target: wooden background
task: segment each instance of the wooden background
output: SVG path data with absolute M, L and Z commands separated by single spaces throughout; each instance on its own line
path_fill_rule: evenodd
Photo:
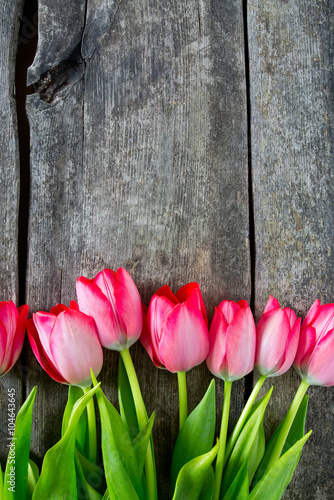
M 27 0 L 25 7 L 30 16 L 21 22 L 24 0 L 0 0 L 0 176 L 1 188 L 0 299 L 29 303 L 31 311 L 48 310 L 59 301 L 68 304 L 75 295 L 75 278 L 80 275 L 91 277 L 104 268 L 126 267 L 134 279 L 147 305 L 156 288 L 168 282 L 174 291 L 189 281 L 199 281 L 210 316 L 220 300 L 246 298 L 259 318 L 270 293 L 303 316 L 316 298 L 333 302 L 334 247 L 333 135 L 333 2 L 329 0 L 251 0 L 247 1 L 207 0 L 38 0 L 38 48 L 28 72 L 28 94 L 26 106 L 30 130 L 17 134 L 24 129 L 25 116 L 16 117 L 16 103 L 24 102 L 25 89 L 18 86 L 18 77 L 29 58 L 26 46 L 35 47 L 36 4 Z M 309 390 L 310 398 L 307 429 L 314 429 L 285 498 L 327 500 L 333 498 L 334 478 L 333 445 L 334 402 L 332 389 L 315 387 Z M 1 459 L 5 458 L 7 387 L 16 387 L 18 406 L 36 383 L 39 387 L 34 412 L 31 456 L 40 464 L 46 449 L 58 440 L 66 390 L 43 373 L 27 344 L 19 365 L 1 380 Z M 149 413 L 157 410 L 154 434 L 161 500 L 169 499 L 169 464 L 178 424 L 177 383 L 174 375 L 155 369 L 139 343 L 131 349 Z M 285 414 L 300 380 L 292 370 L 274 381 L 275 388 L 266 419 L 266 429 L 269 434 Z M 106 352 L 101 377 L 103 388 L 114 404 L 117 399 L 117 353 Z M 192 410 L 206 390 L 211 377 L 204 365 L 189 372 L 189 405 Z M 253 382 L 252 376 L 233 385 L 231 424 L 235 422 Z M 223 384 L 217 381 L 218 417 L 221 413 Z

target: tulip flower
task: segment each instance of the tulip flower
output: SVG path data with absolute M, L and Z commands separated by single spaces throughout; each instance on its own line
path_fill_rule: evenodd
M 292 309 L 286 308 L 281 308 L 277 299 L 270 296 L 257 327 L 257 345 L 255 362 L 261 374 L 267 377 L 272 377 L 284 374 L 291 366 L 295 358 L 298 345 L 300 330 L 301 318 L 297 318 L 295 313 Z
M 148 328 L 144 330 L 140 339 L 155 365 L 174 373 L 179 372 L 185 372 L 204 361 L 209 354 L 209 340 L 206 311 L 198 283 L 191 283 L 181 288 L 174 296 L 168 285 L 162 287 L 153 295 L 148 309 L 147 318 Z
M 254 365 L 256 342 L 256 329 L 254 319 L 248 303 L 244 300 L 236 302 L 225 300 L 216 307 L 210 330 L 210 352 L 206 361 L 208 368 L 215 376 L 231 382 L 240 379 L 249 373 L 254 369 Z
M 40 364 L 51 378 L 61 383 L 75 385 L 84 389 L 91 385 L 90 367 L 97 377 L 102 367 L 103 354 L 93 319 L 81 312 L 76 310 L 71 304 L 69 308 L 61 304 L 59 304 L 51 309 L 50 313 L 41 311 L 33 314 L 33 319 L 28 320 L 27 325 L 29 340 L 33 351 Z
M 225 300 L 216 307 L 210 330 L 210 352 L 206 362 L 209 370 L 216 376 L 224 380 L 224 401 L 219 442 L 220 444 L 216 461 L 215 476 L 215 485 L 213 499 L 218 500 L 220 496 L 220 491 L 224 464 L 226 460 L 225 449 L 228 425 L 232 382 L 241 378 L 252 371 L 254 367 L 255 352 L 256 344 L 256 329 L 254 319 L 248 303 L 244 300 L 237 302 Z
M 312 306 L 302 324 L 300 338 L 296 356 L 294 363 L 295 368 L 305 382 L 310 385 L 329 386 L 334 386 L 334 303 L 321 305 L 319 300 L 317 299 Z
M 0 304 L 0 377 L 10 370 L 16 362 L 21 352 L 23 345 L 25 333 L 25 325 L 29 310 L 29 305 L 24 305 L 18 308 L 15 305 L 12 301 L 1 301 Z
M 109 349 L 120 351 L 127 349 L 139 338 L 142 330 L 143 321 L 141 299 L 137 288 L 128 272 L 123 268 L 119 268 L 117 272 L 107 269 L 97 274 L 95 278 L 91 280 L 84 277 L 78 277 L 76 287 L 79 309 L 86 314 L 94 318 L 101 344 L 105 347 Z
M 128 272 L 123 268 L 119 268 L 116 272 L 106 268 L 90 280 L 82 276 L 77 279 L 76 287 L 79 310 L 94 318 L 101 345 L 109 349 L 119 351 L 121 355 L 128 377 L 133 397 L 140 431 L 144 428 L 147 422 L 146 410 L 134 366 L 128 349 L 137 341 L 141 334 L 143 325 L 143 316 L 141 299 L 137 287 Z M 156 496 L 156 491 L 153 450 L 149 442 L 145 463 L 145 471 L 149 500 L 154 500 Z

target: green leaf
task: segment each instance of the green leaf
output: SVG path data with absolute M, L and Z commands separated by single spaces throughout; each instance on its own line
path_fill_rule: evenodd
M 8 441 L 9 446 L 12 444 L 11 448 L 7 447 L 9 451 L 7 461 L 4 480 L 4 492 L 3 496 L 4 500 L 10 500 L 15 499 L 20 500 L 25 499 L 27 494 L 28 472 L 28 468 L 30 444 L 33 408 L 37 387 L 34 387 L 31 392 L 28 398 L 22 406 L 17 415 L 15 423 L 15 430 L 12 442 Z M 14 486 L 9 482 L 12 476 L 14 480 Z
M 69 387 L 67 403 L 64 411 L 62 425 L 62 438 L 65 433 L 67 429 L 68 425 L 74 406 L 78 399 L 82 397 L 84 393 L 80 387 L 70 385 Z M 77 428 L 77 433 L 76 438 L 78 443 L 81 450 L 85 450 L 86 438 L 88 424 L 87 421 L 87 413 L 88 412 L 84 411 L 79 421 Z
M 134 439 L 139 433 L 139 427 L 137 417 L 136 410 L 132 393 L 130 385 L 124 364 L 124 363 L 120 355 L 119 359 L 118 380 L 118 395 L 120 410 L 121 417 L 127 428 L 132 439 Z
M 85 479 L 89 484 L 91 486 L 102 495 L 106 488 L 106 485 L 104 477 L 103 469 L 95 463 L 90 462 L 87 458 L 83 456 L 81 452 L 76 447 L 76 456 L 80 463 L 81 468 L 84 475 Z
M 145 462 L 146 453 L 148 444 L 150 440 L 151 435 L 155 417 L 154 411 L 153 413 L 143 429 L 136 437 L 136 438 L 132 440 L 132 444 L 136 458 L 140 475 L 142 475 Z
M 0 467 L 0 500 L 3 500 L 3 498 L 4 490 L 3 492 L 4 486 L 4 476 L 1 466 Z
M 87 481 L 84 474 L 79 457 L 76 454 L 76 466 L 78 474 L 79 482 L 79 486 L 78 497 L 80 498 L 84 498 L 88 500 L 100 500 L 102 499 L 102 495 L 97 492 Z
M 214 438 L 216 413 L 215 402 L 215 382 L 212 380 L 207 391 L 202 400 L 189 416 L 185 422 L 177 439 L 174 450 L 171 469 L 171 486 L 173 492 L 178 475 L 183 466 L 194 458 L 204 454 L 211 450 Z
M 248 458 L 248 478 L 249 486 L 251 483 L 256 471 L 260 464 L 265 452 L 265 434 L 263 424 L 263 420 L 261 422 L 250 452 Z
M 224 496 L 230 487 L 243 464 L 248 458 L 250 454 L 258 433 L 259 429 L 262 424 L 265 410 L 270 398 L 272 391 L 272 387 L 263 398 L 253 406 L 251 413 L 238 438 L 228 461 L 226 467 L 223 477 L 221 496 Z
M 105 495 L 104 493 L 102 500 L 108 500 L 110 499 L 108 489 L 105 491 Z
M 40 478 L 36 486 L 33 496 L 33 500 L 52 498 L 52 500 L 61 500 L 65 498 L 77 498 L 77 481 L 75 463 L 75 444 L 77 428 L 80 418 L 88 403 L 93 396 L 99 389 L 99 384 L 79 399 L 74 405 L 73 410 L 68 422 L 68 427 L 64 435 L 58 443 L 48 450 L 44 458 L 43 465 Z
M 173 500 L 196 500 L 198 499 L 206 477 L 208 470 L 217 454 L 219 447 L 218 443 L 212 450 L 205 454 L 198 456 L 187 463 L 183 466 L 177 478 Z
M 257 484 L 249 496 L 249 500 L 280 500 L 282 497 L 286 488 L 291 480 L 293 473 L 298 464 L 300 456 L 303 446 L 310 435 L 312 431 L 311 431 L 292 446 L 271 468 L 268 472 Z
M 39 470 L 37 465 L 31 460 L 29 460 L 28 465 L 28 472 L 27 493 L 27 500 L 31 500 L 34 490 L 39 479 Z
M 101 420 L 101 426 L 102 434 L 101 439 L 103 460 L 106 480 L 111 500 L 139 499 L 143 499 L 144 495 L 136 458 L 128 432 L 119 414 L 103 393 L 100 388 L 97 393 L 97 398 Z M 93 384 L 96 385 L 96 380 L 92 373 Z
M 211 465 L 208 469 L 205 477 L 203 486 L 199 496 L 199 500 L 212 500 L 214 489 L 214 484 L 215 480 L 214 471 L 212 466 Z
M 233 482 L 227 492 L 223 498 L 223 500 L 244 500 L 248 499 L 249 492 L 248 469 L 248 459 L 242 465 L 237 474 Z
M 308 400 L 309 396 L 305 395 L 296 414 L 296 415 L 288 435 L 281 456 L 289 449 L 299 440 L 304 436 L 306 416 L 308 404 Z M 272 451 L 277 439 L 278 434 L 283 424 L 284 419 L 279 425 L 272 436 L 266 448 L 264 456 L 258 469 L 255 476 L 253 483 L 253 488 L 257 482 L 261 479 L 263 475 L 271 455 Z

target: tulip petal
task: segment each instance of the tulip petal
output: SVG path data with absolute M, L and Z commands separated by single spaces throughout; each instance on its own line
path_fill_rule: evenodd
M 200 310 L 188 307 L 186 302 L 175 306 L 172 312 L 168 315 L 162 328 L 162 333 L 159 348 L 160 357 L 165 367 L 172 372 L 186 371 L 203 362 L 207 357 L 209 353 L 209 339 L 207 327 Z
M 271 309 L 270 311 L 262 315 L 257 327 L 257 338 L 256 363 L 261 374 L 268 376 L 279 367 L 285 351 L 285 347 L 290 330 L 290 322 L 285 312 L 280 309 Z
M 10 361 L 10 366 L 13 366 L 16 362 L 22 350 L 23 345 L 24 341 L 26 327 L 26 323 L 29 311 L 29 305 L 23 305 L 18 308 L 19 318 L 18 318 L 16 330 L 12 345 Z
M 240 300 L 237 302 L 238 306 L 239 304 L 241 308 L 249 307 L 249 305 L 247 301 L 243 299 L 241 300 Z
M 90 369 L 91 367 L 96 377 L 101 371 L 103 360 L 103 356 L 102 349 L 97 334 L 93 318 L 74 310 L 69 309 L 63 312 L 58 315 L 50 339 L 50 347 L 55 364 L 62 376 L 72 385 L 76 385 L 83 388 L 88 387 L 91 383 Z
M 3 357 L 2 361 L 2 365 L 7 372 L 10 368 L 10 362 L 14 338 L 17 326 L 17 323 L 19 315 L 18 311 L 14 303 L 11 301 L 4 302 L 0 302 L 0 319 L 6 331 L 6 343 Z
M 39 338 L 39 336 L 33 320 L 34 319 L 29 319 L 26 324 L 27 326 L 28 336 L 30 344 L 35 356 L 42 367 L 48 374 L 51 378 L 60 383 L 68 383 L 61 375 L 48 356 L 44 350 Z
M 284 374 L 292 365 L 295 359 L 299 341 L 300 332 L 301 318 L 299 318 L 294 324 L 289 335 L 286 343 L 285 352 L 283 357 L 281 367 L 271 376 L 278 376 Z
M 197 307 L 201 310 L 205 321 L 208 327 L 208 321 L 206 309 L 200 289 L 199 284 L 195 282 L 187 284 L 180 288 L 176 294 L 177 299 L 181 302 L 190 301 L 194 301 L 194 306 L 196 302 Z
M 311 324 L 318 315 L 320 310 L 321 304 L 319 299 L 317 299 L 312 305 L 307 314 L 302 324 L 302 329 L 305 328 Z
M 303 328 L 302 326 L 301 330 L 299 342 L 296 355 L 294 362 L 294 367 L 303 379 L 306 370 L 309 359 L 312 353 L 316 343 L 316 332 L 313 327 L 309 327 Z
M 52 355 L 50 348 L 50 338 L 52 331 L 54 327 L 57 316 L 53 314 L 41 311 L 33 314 L 33 320 L 36 327 L 38 333 L 39 339 L 46 354 L 49 360 L 50 359 L 54 365 L 55 364 Z
M 158 289 L 154 295 L 161 296 L 163 296 L 170 300 L 174 305 L 176 305 L 180 302 L 177 298 L 173 293 L 168 285 L 166 284 Z
M 263 314 L 264 314 L 274 309 L 280 309 L 280 305 L 277 299 L 270 295 L 270 296 L 266 305 L 264 309 Z
M 214 375 L 220 378 L 224 378 L 225 373 L 220 371 L 224 369 L 224 362 L 226 354 L 226 333 L 228 325 L 222 312 L 217 306 L 211 323 L 209 335 L 210 347 L 210 351 L 208 356 L 206 360 L 207 366 L 210 372 Z
M 295 314 L 294 310 L 291 309 L 287 307 L 282 310 L 286 313 L 290 323 L 291 329 L 294 326 L 297 320 L 296 314 Z
M 116 312 L 118 313 L 125 328 L 127 341 L 125 347 L 129 348 L 133 343 L 137 341 L 141 333 L 143 324 L 142 307 L 140 296 L 137 288 L 129 273 L 123 268 L 118 268 L 115 279 L 113 292 L 111 294 L 109 288 L 107 297 L 112 305 L 115 299 L 115 303 Z M 108 281 L 104 281 L 104 285 L 108 286 Z M 113 294 L 115 298 L 113 299 Z
M 241 310 L 241 306 L 237 303 L 232 301 L 226 300 L 225 300 L 220 303 L 218 307 L 222 312 L 226 320 L 227 324 L 231 323 L 235 315 Z
M 0 376 L 8 370 L 6 370 L 7 366 L 3 363 L 5 357 L 7 341 L 7 332 L 5 327 L 1 320 L 0 321 Z
M 334 329 L 332 329 L 318 342 L 310 358 L 306 378 L 306 382 L 313 385 L 330 386 L 334 386 L 334 355 L 333 357 L 334 349 Z
M 331 304 L 326 304 L 321 306 L 318 312 L 317 316 L 312 322 L 311 326 L 315 328 L 317 337 L 317 341 L 326 335 L 326 333 L 334 328 L 334 303 L 329 303 Z
M 56 315 L 56 316 L 62 312 L 68 309 L 68 307 L 63 304 L 59 303 L 51 308 L 50 313 Z
M 89 316 L 93 317 L 95 321 L 99 338 L 102 345 L 106 348 L 116 350 L 122 350 L 126 340 L 124 336 L 124 325 L 122 325 L 119 317 L 115 319 L 112 307 L 107 298 L 102 292 L 98 286 L 86 278 L 81 277 L 77 279 L 76 286 L 79 307 L 82 312 Z M 117 326 L 119 326 L 123 329 L 120 332 Z
M 226 337 L 226 346 L 227 376 L 226 380 L 232 381 L 240 379 L 249 373 L 254 369 L 256 342 L 256 329 L 253 315 L 249 307 L 239 310 L 234 316 L 232 321 L 227 330 Z
M 140 340 L 150 357 L 156 367 L 163 368 L 162 364 L 159 357 L 158 347 L 156 342 L 154 336 L 152 336 L 148 325 L 148 320 L 145 311 L 144 304 L 143 306 L 143 328 L 142 333 L 140 337 Z

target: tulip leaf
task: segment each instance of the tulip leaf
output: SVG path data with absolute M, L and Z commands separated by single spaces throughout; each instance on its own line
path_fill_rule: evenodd
M 212 466 L 210 466 L 207 471 L 205 477 L 203 486 L 199 496 L 199 500 L 212 500 L 214 489 L 214 484 L 215 480 L 214 471 Z
M 248 460 L 246 460 L 242 465 L 237 474 L 233 482 L 225 495 L 224 494 L 223 500 L 247 500 L 249 495 L 248 469 L 249 469 Z
M 109 494 L 108 489 L 107 489 L 104 494 L 102 500 L 109 500 L 110 498 Z
M 126 499 L 136 500 L 144 498 L 143 488 L 135 454 L 128 431 L 122 419 L 115 408 L 108 400 L 100 389 L 97 393 L 97 398 L 101 420 L 101 428 L 102 434 L 101 439 L 103 460 L 106 480 L 111 500 Z M 96 379 L 92 373 L 93 384 L 96 385 Z
M 8 457 L 4 476 L 3 497 L 4 500 L 20 499 L 25 499 L 27 494 L 28 474 L 28 469 L 30 445 L 33 408 L 37 387 L 34 387 L 29 396 L 20 409 L 16 417 L 14 435 L 12 441 L 8 440 Z
M 304 436 L 306 416 L 308 404 L 308 400 L 309 396 L 305 395 L 296 414 L 282 451 L 282 456 L 289 449 L 299 440 Z M 264 456 L 258 469 L 255 476 L 253 483 L 253 488 L 257 482 L 261 479 L 265 471 L 268 462 L 277 439 L 278 434 L 283 424 L 284 418 L 275 431 L 268 443 L 265 452 Z
M 259 429 L 262 424 L 266 407 L 269 401 L 272 391 L 272 387 L 265 396 L 258 402 L 254 404 L 249 417 L 242 430 L 238 438 L 227 463 L 223 478 L 221 495 L 224 496 L 230 487 L 244 462 L 248 459 L 257 436 Z
M 141 476 L 143 471 L 144 466 L 147 448 L 148 444 L 150 440 L 153 426 L 155 417 L 155 413 L 153 413 L 143 429 L 136 437 L 136 438 L 132 440 L 132 444 L 136 458 L 139 472 Z
M 291 480 L 293 473 L 298 464 L 303 446 L 310 435 L 312 431 L 311 431 L 299 440 L 283 455 L 280 458 L 270 469 L 257 484 L 249 496 L 249 500 L 280 500 L 282 497 L 286 488 Z
M 4 490 L 4 476 L 1 466 L 0 467 L 0 500 L 3 500 Z
M 177 478 L 180 471 L 185 464 L 195 458 L 206 453 L 211 450 L 214 438 L 216 417 L 215 398 L 215 382 L 212 380 L 202 400 L 188 417 L 185 422 L 178 436 L 175 446 L 172 460 L 171 473 L 171 482 L 173 492 Z
M 86 481 L 96 490 L 102 495 L 106 488 L 104 477 L 103 469 L 99 466 L 97 464 L 93 463 L 83 456 L 81 452 L 76 447 L 76 456 L 80 463 L 80 465 Z
M 69 387 L 67 404 L 64 411 L 62 425 L 62 436 L 64 435 L 67 429 L 72 412 L 74 406 L 78 399 L 80 399 L 84 393 L 82 388 L 76 386 L 70 385 Z M 85 450 L 86 438 L 88 424 L 87 423 L 87 413 L 88 412 L 84 411 L 81 416 L 78 424 L 77 429 L 76 439 L 78 443 L 81 450 Z
M 79 457 L 76 454 L 76 466 L 78 474 L 79 482 L 78 489 L 79 489 L 78 493 L 78 497 L 80 498 L 84 498 L 88 500 L 100 500 L 102 499 L 102 495 L 97 492 L 87 481 L 84 474 Z
M 248 481 L 250 485 L 254 476 L 263 458 L 265 451 L 265 434 L 263 425 L 263 421 L 262 419 L 257 433 L 248 457 Z
M 61 440 L 48 450 L 44 458 L 41 474 L 33 495 L 33 500 L 37 500 L 49 498 L 55 499 L 70 498 L 77 498 L 77 480 L 75 464 L 75 444 L 77 427 L 81 416 L 87 405 L 90 400 L 99 388 L 99 384 L 77 400 L 73 407 L 72 413 L 69 419 L 67 430 Z
M 28 472 L 27 491 L 27 495 L 26 500 L 31 500 L 34 490 L 39 479 L 39 469 L 37 465 L 31 460 L 29 460 L 28 465 Z
M 219 448 L 218 444 L 211 449 L 208 453 L 201 455 L 187 462 L 181 469 L 177 478 L 173 500 L 196 500 L 198 499 L 204 483 L 208 470 L 216 456 Z
M 132 439 L 133 439 L 137 436 L 139 432 L 139 428 L 134 401 L 130 385 L 124 364 L 124 363 L 120 355 L 119 359 L 118 380 L 118 396 L 121 416 L 127 428 Z

